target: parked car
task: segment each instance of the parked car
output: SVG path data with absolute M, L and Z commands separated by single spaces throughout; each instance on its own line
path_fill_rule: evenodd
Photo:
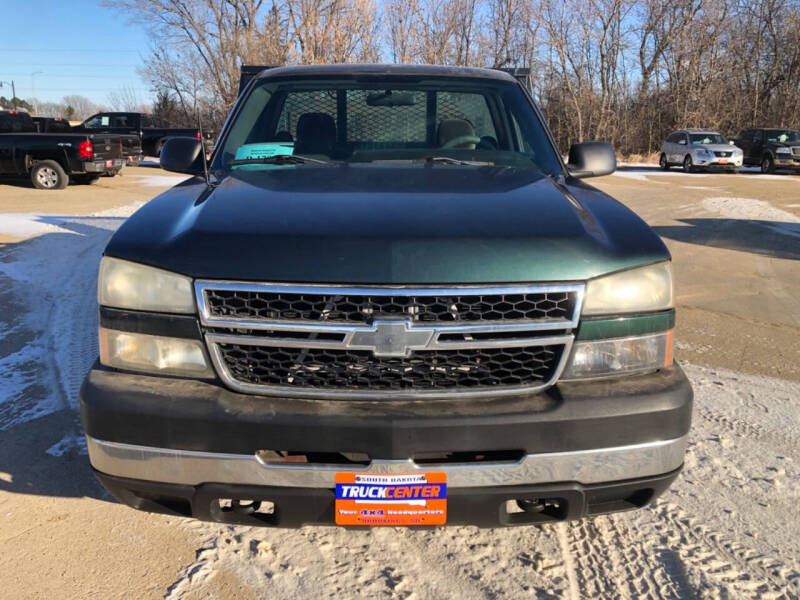
M 791 129 L 781 128 L 755 128 L 744 130 L 739 136 L 736 143 L 744 149 L 744 165 L 757 165 L 761 167 L 762 173 L 771 173 L 777 169 L 788 169 L 796 172 L 800 171 L 800 132 Z
M 151 117 L 145 113 L 125 112 L 102 112 L 94 115 L 85 120 L 78 129 L 102 132 L 133 134 L 138 136 L 143 155 L 158 157 L 165 142 L 169 139 L 175 137 L 188 137 L 201 139 L 199 128 L 183 128 L 157 127 Z M 137 162 L 142 159 L 141 155 L 136 158 Z
M 19 111 L 0 111 L 0 175 L 29 176 L 34 186 L 40 189 L 64 189 L 71 180 L 81 183 L 91 183 L 104 174 L 110 174 L 121 169 L 125 164 L 120 136 L 111 134 L 64 133 L 37 133 L 35 121 L 26 113 Z
M 719 170 L 736 173 L 742 165 L 743 151 L 715 130 L 686 129 L 676 131 L 670 134 L 662 145 L 659 163 L 663 170 L 667 170 L 672 166 L 682 166 L 686 173 L 702 170 Z
M 71 126 L 67 120 L 59 117 L 31 117 L 39 133 L 68 133 L 76 131 Z M 122 144 L 122 152 L 128 164 L 134 164 L 142 154 L 141 144 L 138 136 L 134 134 L 115 133 L 113 139 L 119 139 Z M 114 176 L 119 172 L 119 168 L 105 173 L 110 176 Z
M 483 69 L 402 65 L 325 65 L 275 68 L 258 75 L 235 104 L 206 172 L 201 140 L 169 139 L 160 154 L 162 168 L 194 176 L 144 205 L 119 228 L 106 247 L 99 272 L 100 357 L 81 386 L 81 408 L 90 461 L 99 480 L 117 499 L 136 508 L 228 523 L 277 526 L 323 523 L 346 525 L 516 525 L 563 520 L 645 506 L 667 488 L 681 470 L 692 413 L 692 387 L 672 356 L 675 317 L 670 254 L 660 238 L 631 210 L 581 179 L 612 173 L 617 163 L 611 146 L 596 141 L 573 145 L 565 165 L 541 114 L 524 87 L 509 74 Z

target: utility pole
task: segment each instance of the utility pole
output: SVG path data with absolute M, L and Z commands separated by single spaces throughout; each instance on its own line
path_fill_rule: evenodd
M 14 109 L 15 111 L 17 107 L 16 102 L 15 83 L 12 79 L 10 82 L 5 81 L 0 81 L 0 87 L 2 87 L 4 83 L 10 83 L 10 84 L 12 88 L 12 102 L 14 105 Z
M 34 79 L 36 75 L 44 74 L 44 71 L 36 71 L 31 73 L 31 85 L 33 98 L 31 99 L 34 103 L 34 114 L 38 114 L 38 101 L 36 97 L 35 88 L 35 81 Z

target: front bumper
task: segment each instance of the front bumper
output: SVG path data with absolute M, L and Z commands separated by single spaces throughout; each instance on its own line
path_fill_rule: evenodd
M 791 156 L 781 157 L 780 155 L 776 155 L 774 162 L 776 168 L 785 169 L 800 170 L 800 158 L 795 158 Z
M 699 169 L 727 171 L 734 170 L 741 168 L 743 161 L 742 157 L 722 159 L 716 157 L 709 159 L 694 158 L 694 166 Z M 726 162 L 720 162 L 721 160 Z
M 279 527 L 298 527 L 304 525 L 331 525 L 334 521 L 334 490 L 324 488 L 303 488 L 237 485 L 212 483 L 193 486 L 126 479 L 95 472 L 97 479 L 117 500 L 136 509 L 230 524 Z M 658 476 L 592 485 L 568 483 L 474 487 L 466 488 L 448 487 L 447 524 L 486 527 L 525 525 L 567 520 L 643 507 L 661 494 L 678 476 L 680 469 Z M 524 512 L 513 508 L 519 499 L 541 499 L 558 500 L 558 505 L 540 512 Z M 220 504 L 220 499 L 251 502 L 270 503 L 271 512 L 254 511 L 252 506 L 227 507 Z
M 124 503 L 149 510 L 181 505 L 177 513 L 218 520 L 243 517 L 237 512 L 223 514 L 215 498 L 244 498 L 274 501 L 281 516 L 262 524 L 280 526 L 333 521 L 333 479 L 336 472 L 392 473 L 447 471 L 450 505 L 480 506 L 480 513 L 463 521 L 490 525 L 511 524 L 521 519 L 497 511 L 506 501 L 549 493 L 561 500 L 560 519 L 634 507 L 648 502 L 669 485 L 682 464 L 692 407 L 692 390 L 679 366 L 651 374 L 603 381 L 561 383 L 541 393 L 507 398 L 412 401 L 362 401 L 291 399 L 256 396 L 233 392 L 216 383 L 117 372 L 97 365 L 90 372 L 81 391 L 81 406 L 91 462 L 105 486 Z M 358 453 L 369 456 L 368 465 L 324 464 L 267 464 L 257 455 L 260 450 L 286 450 L 317 454 Z M 420 457 L 430 453 L 467 453 L 471 461 L 431 464 Z M 317 508 L 301 515 L 272 499 L 305 497 Z M 476 460 L 474 456 L 501 452 L 514 458 L 492 462 Z M 449 508 L 448 523 L 459 522 L 459 508 Z M 207 500 L 218 508 L 208 509 Z

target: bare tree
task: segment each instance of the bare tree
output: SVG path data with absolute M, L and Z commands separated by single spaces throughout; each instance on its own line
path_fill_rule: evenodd
M 800 109 L 800 0 L 144 0 L 107 0 L 110 6 L 121 7 L 150 30 L 154 46 L 139 72 L 157 94 L 157 105 L 178 119 L 219 124 L 236 98 L 240 64 L 272 65 L 390 60 L 394 62 L 499 67 L 531 67 L 533 90 L 563 151 L 573 142 L 598 137 L 613 142 L 622 153 L 653 152 L 672 128 L 695 125 L 717 127 L 729 135 L 756 123 L 793 124 Z
M 149 112 L 146 104 L 140 99 L 138 94 L 135 89 L 129 86 L 123 86 L 114 91 L 109 92 L 107 98 L 108 103 L 111 109 L 115 111 L 130 112 Z
M 78 119 L 82 120 L 99 111 L 100 107 L 89 99 L 81 95 L 69 95 L 63 97 L 62 101 L 65 106 L 65 111 L 71 114 L 65 116 L 71 119 Z

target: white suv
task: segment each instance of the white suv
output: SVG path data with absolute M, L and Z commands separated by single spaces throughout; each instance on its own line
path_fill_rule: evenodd
M 675 165 L 681 165 L 686 173 L 701 170 L 720 170 L 736 173 L 742 165 L 743 157 L 743 151 L 734 145 L 733 141 L 729 141 L 718 132 L 707 130 L 686 129 L 671 133 L 666 139 L 661 148 L 660 165 L 664 171 Z

